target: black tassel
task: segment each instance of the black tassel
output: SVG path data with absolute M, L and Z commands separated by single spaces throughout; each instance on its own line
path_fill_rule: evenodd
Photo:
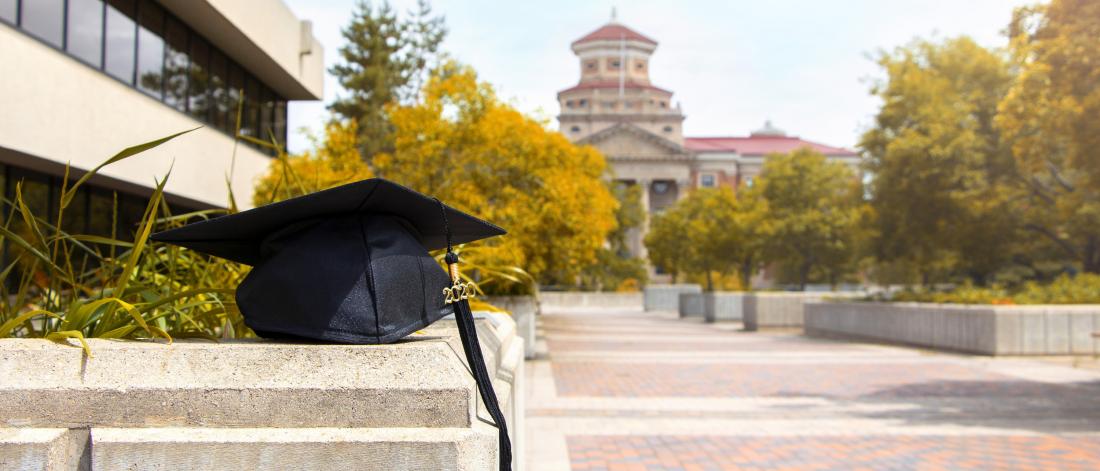
M 467 297 L 469 286 L 463 286 L 458 270 L 459 257 L 453 250 L 451 243 L 451 234 L 444 205 L 437 199 L 440 206 L 445 230 L 447 249 L 445 257 L 453 285 L 444 292 L 451 292 L 447 300 L 453 307 L 464 352 L 480 395 L 498 431 L 499 445 L 499 471 L 510 471 L 512 460 L 511 445 L 506 422 L 492 384 L 492 377 L 488 374 L 477 335 L 475 323 Z

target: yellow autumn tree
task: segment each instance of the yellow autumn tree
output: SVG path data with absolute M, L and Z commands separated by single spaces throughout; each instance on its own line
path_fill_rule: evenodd
M 542 284 L 574 285 L 578 273 L 595 263 L 596 255 L 616 225 L 615 212 L 618 204 L 610 190 L 605 159 L 594 148 L 573 145 L 565 137 L 499 100 L 490 85 L 479 81 L 473 69 L 448 63 L 433 75 L 422 91 L 422 99 L 416 104 L 390 107 L 388 111 L 394 130 L 394 152 L 377 155 L 371 163 L 377 175 L 433 196 L 504 227 L 510 235 L 490 241 L 465 257 L 477 263 L 497 266 L 508 265 L 523 268 Z
M 372 177 L 373 173 L 363 160 L 358 150 L 357 135 L 357 127 L 354 121 L 345 122 L 334 120 L 326 125 L 323 137 L 311 136 L 312 149 L 298 155 L 279 154 L 272 162 L 267 173 L 258 181 L 253 193 L 253 204 L 257 206 Z

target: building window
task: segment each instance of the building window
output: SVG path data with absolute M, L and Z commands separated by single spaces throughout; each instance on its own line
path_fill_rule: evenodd
M 578 103 L 579 107 L 581 107 L 582 108 L 587 106 L 587 104 L 588 104 L 586 99 L 580 99 Z
M 69 0 L 67 11 L 68 15 L 66 37 L 66 50 L 73 56 L 97 68 L 101 67 L 102 57 L 104 5 L 102 0 Z
M 668 192 L 671 187 L 668 181 L 656 181 L 652 183 L 652 189 L 654 193 L 659 194 L 664 194 Z
M 626 101 L 625 103 L 624 101 L 624 107 L 628 109 L 632 109 L 634 107 L 634 103 L 630 101 Z
M 618 59 L 610 59 L 608 62 L 609 69 L 612 70 L 618 70 L 621 66 L 621 61 Z
M 667 103 L 665 101 L 661 101 L 659 104 L 660 108 L 667 108 Z
M 700 187 L 705 188 L 713 188 L 717 186 L 717 179 L 715 174 L 711 173 L 705 173 L 700 175 Z
M 585 62 L 585 70 L 590 71 L 594 71 L 596 70 L 598 65 L 598 61 L 596 60 L 590 60 Z
M 645 62 L 643 61 L 637 61 L 635 64 L 635 69 L 639 71 L 643 71 L 645 68 Z
M 243 88 L 248 98 L 242 118 L 242 133 L 268 141 L 272 132 L 280 145 L 285 145 L 287 101 L 246 71 L 177 18 L 168 13 L 153 0 L 0 0 L 0 21 L 7 22 L 28 34 L 190 116 L 232 135 L 235 131 L 238 99 Z M 275 151 L 245 142 L 272 156 Z
M 673 130 L 674 129 L 670 126 L 665 126 L 664 125 L 663 130 L 665 133 L 671 133 Z
M 139 23 L 137 51 L 137 80 L 138 88 L 156 98 L 161 99 L 163 95 L 163 85 L 164 43 L 163 38 L 164 14 L 160 7 L 150 2 L 146 1 L 141 3 L 139 14 Z
M 572 108 L 574 107 L 574 102 L 571 100 L 567 100 L 566 103 L 566 107 L 571 109 Z
M 754 178 L 750 176 L 746 177 L 745 178 L 745 185 L 750 188 L 752 188 L 754 184 Z
M 167 17 L 165 25 L 164 84 L 164 101 L 182 112 L 187 110 L 188 76 L 189 58 L 187 53 L 188 47 L 188 34 L 184 24 L 173 17 Z
M 105 60 L 105 71 L 112 76 L 129 84 L 133 84 L 135 65 L 135 44 L 137 31 L 135 19 L 136 11 L 133 0 L 110 0 L 107 5 L 105 30 L 106 48 L 104 52 Z
M 572 126 L 569 130 L 573 133 L 579 133 L 581 130 L 579 126 Z
M 63 46 L 64 12 L 64 0 L 23 0 L 20 13 L 20 27 L 32 35 L 59 49 Z

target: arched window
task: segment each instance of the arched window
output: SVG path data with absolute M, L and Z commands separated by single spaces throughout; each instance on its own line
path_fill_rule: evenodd
M 579 126 L 572 126 L 569 130 L 573 133 L 579 133 L 581 130 Z

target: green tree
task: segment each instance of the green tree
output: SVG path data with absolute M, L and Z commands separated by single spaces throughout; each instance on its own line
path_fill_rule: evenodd
M 766 258 L 794 272 L 801 289 L 805 289 L 816 269 L 834 280 L 840 275 L 841 268 L 851 266 L 851 261 L 856 253 L 854 246 L 860 213 L 853 190 L 853 182 L 857 176 L 845 164 L 827 161 L 823 155 L 808 148 L 802 148 L 787 154 L 773 154 L 766 159 L 761 175 L 757 180 L 761 194 L 767 205 L 767 215 L 770 221 L 769 234 L 765 248 Z
M 416 11 L 410 13 L 408 19 L 401 19 L 386 0 L 376 7 L 364 1 L 358 2 L 351 21 L 341 32 L 347 44 L 339 50 L 341 62 L 329 69 L 348 94 L 336 99 L 329 107 L 339 117 L 356 122 L 359 133 L 359 147 L 363 158 L 369 162 L 377 153 L 393 151 L 393 127 L 386 112 L 386 107 L 394 103 L 408 103 L 415 99 L 428 74 L 442 59 L 439 47 L 446 34 L 442 17 L 433 17 L 428 2 L 420 0 Z
M 980 283 L 1009 262 L 1015 222 L 1007 187 L 1015 174 L 1012 157 L 994 125 L 998 102 L 1004 97 L 1012 80 L 1007 61 L 1000 53 L 983 48 L 965 36 L 938 43 L 918 41 L 877 58 L 887 77 L 872 87 L 872 93 L 884 101 L 872 128 L 863 135 L 860 146 L 868 157 L 868 168 L 874 177 L 871 192 L 876 237 L 871 241 L 873 253 L 881 263 L 910 265 L 926 283 L 957 271 Z
M 721 276 L 737 272 L 741 277 L 741 287 L 747 287 L 751 276 L 759 266 L 761 252 L 767 231 L 765 203 L 760 197 L 746 190 L 736 197 L 731 188 L 706 188 L 696 190 L 654 220 L 645 241 L 651 260 L 671 273 L 703 276 L 708 292 L 715 289 L 715 274 Z
M 1026 200 L 1021 209 L 1026 218 L 1025 229 L 1047 240 L 1086 272 L 1100 273 L 1100 85 L 1100 2 L 1093 0 L 1054 0 L 1048 5 L 1017 10 L 1009 29 L 1013 57 L 1020 70 L 1020 75 L 1000 105 L 997 125 L 1010 143 L 1021 175 Z

